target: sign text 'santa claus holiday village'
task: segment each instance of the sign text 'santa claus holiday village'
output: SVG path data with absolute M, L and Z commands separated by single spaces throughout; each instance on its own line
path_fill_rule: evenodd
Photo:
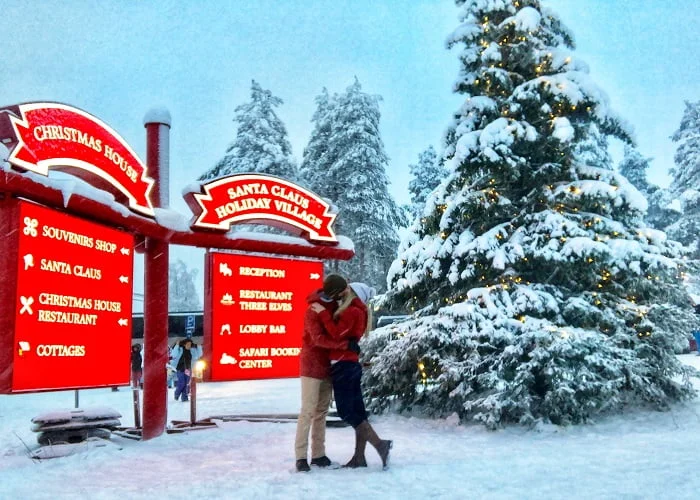
M 50 169 L 67 170 L 80 178 L 92 174 L 91 183 L 96 184 L 94 176 L 123 196 L 132 210 L 151 217 L 154 213 L 150 195 L 154 181 L 148 177 L 146 167 L 124 139 L 107 125 L 95 117 L 81 110 L 60 103 L 29 103 L 10 108 L 8 114 L 16 142 L 8 161 L 17 167 L 46 176 Z
M 306 298 L 312 291 L 322 287 L 323 262 L 293 259 L 264 257 L 216 252 L 208 255 L 208 268 L 211 291 L 211 300 L 204 312 L 211 314 L 211 380 L 219 381 L 298 377 L 304 315 L 307 307 Z
M 29 202 L 19 201 L 19 217 L 16 223 L 19 241 L 18 250 L 13 375 L 12 392 L 119 385 L 129 382 L 129 367 L 120 354 L 129 350 L 131 339 L 133 250 L 134 240 L 132 235 L 64 214 Z
M 192 225 L 193 228 L 222 230 L 227 231 L 233 223 L 258 222 L 283 228 L 292 232 L 304 234 L 312 241 L 333 243 L 337 241 L 332 225 L 336 215 L 329 212 L 330 208 L 328 203 L 313 193 L 295 184 L 273 176 L 257 174 L 240 174 L 224 177 L 202 185 L 202 193 L 187 192 L 183 195 L 196 217 Z

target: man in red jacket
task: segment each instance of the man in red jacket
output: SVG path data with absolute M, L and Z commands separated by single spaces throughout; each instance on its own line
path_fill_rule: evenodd
M 331 274 L 324 279 L 323 288 L 314 292 L 307 297 L 307 309 L 305 314 L 300 363 L 301 387 L 301 408 L 298 419 L 295 442 L 296 470 L 300 472 L 308 472 L 310 468 L 307 458 L 309 439 L 309 431 L 311 431 L 311 465 L 326 467 L 332 464 L 326 455 L 325 446 L 326 418 L 332 395 L 332 385 L 330 375 L 329 351 L 335 349 L 348 350 L 360 350 L 356 342 L 345 340 L 333 340 L 327 335 L 317 313 L 310 307 L 314 302 L 321 303 L 332 314 L 338 307 L 337 301 L 344 297 L 347 289 L 347 282 L 342 276 Z

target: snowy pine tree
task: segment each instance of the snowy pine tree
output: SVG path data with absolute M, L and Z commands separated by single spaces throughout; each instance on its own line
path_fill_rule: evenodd
M 455 0 L 463 8 L 462 23 L 449 38 L 448 45 L 465 44 L 460 56 L 463 65 L 455 89 L 466 97 L 446 135 L 449 174 L 401 247 L 389 274 L 388 303 L 416 312 L 411 320 L 377 331 L 363 345 L 364 357 L 372 362 L 363 382 L 372 389 L 372 408 L 419 406 L 431 414 L 444 416 L 456 411 L 463 420 L 481 421 L 491 428 L 507 422 L 579 423 L 598 413 L 645 401 L 660 406 L 693 395 L 689 370 L 674 356 L 684 345 L 693 318 L 679 276 L 680 245 L 666 240 L 664 233 L 644 227 L 642 219 L 646 204 L 639 192 L 609 166 L 593 166 L 577 159 L 577 145 L 589 135 L 591 122 L 604 134 L 629 139 L 625 127 L 608 109 L 606 96 L 591 82 L 586 66 L 572 57 L 572 37 L 554 13 L 542 9 L 539 0 Z
M 609 148 L 607 136 L 600 132 L 598 125 L 590 122 L 589 126 L 581 131 L 581 137 L 575 144 L 573 154 L 577 163 L 605 169 L 612 169 L 612 158 L 609 152 Z
M 678 211 L 670 207 L 673 199 L 670 191 L 648 182 L 647 175 L 652 159 L 643 157 L 636 148 L 626 143 L 624 150 L 624 156 L 618 167 L 618 171 L 645 196 L 649 205 L 645 219 L 646 224 L 655 229 L 665 231 L 671 225 L 677 221 L 680 215 Z
M 336 231 L 351 238 L 355 245 L 355 256 L 349 262 L 334 262 L 331 269 L 346 276 L 351 280 L 359 280 L 374 284 L 379 289 L 383 288 L 388 268 L 395 256 L 398 243 L 397 229 L 403 222 L 403 215 L 388 192 L 389 182 L 385 171 L 388 161 L 379 130 L 380 113 L 379 108 L 379 97 L 364 93 L 358 79 L 342 94 L 329 96 L 325 90 L 317 99 L 317 108 L 313 119 L 315 127 L 305 152 L 301 170 L 306 184 L 312 191 L 330 200 L 338 209 L 339 214 L 336 220 Z
M 643 194 L 647 194 L 650 189 L 650 185 L 647 179 L 647 172 L 652 158 L 644 158 L 633 146 L 626 144 L 624 148 L 624 156 L 618 167 L 618 171 L 633 185 Z
M 675 226 L 676 222 L 680 219 L 681 213 L 676 206 L 677 204 L 673 197 L 671 190 L 662 188 L 650 183 L 647 194 L 648 208 L 645 220 L 646 224 L 653 228 L 666 232 L 669 237 L 674 240 L 681 241 L 676 235 L 670 232 L 670 228 Z
M 442 179 L 446 176 L 447 172 L 445 167 L 441 160 L 439 160 L 436 152 L 432 145 L 424 151 L 420 153 L 418 163 L 409 165 L 409 171 L 412 177 L 408 186 L 411 197 L 411 212 L 414 217 L 418 217 L 422 212 L 429 195 L 439 184 Z
M 682 209 L 682 216 L 668 230 L 673 237 L 692 248 L 696 258 L 700 257 L 700 247 L 698 243 L 698 236 L 700 232 L 700 101 L 694 103 L 686 102 L 686 107 L 679 128 L 672 136 L 672 140 L 678 144 L 674 159 L 676 164 L 670 171 L 672 178 L 671 185 L 674 193 L 681 197 Z
M 275 112 L 275 108 L 284 102 L 267 90 L 263 89 L 254 79 L 251 86 L 251 100 L 237 107 L 234 121 L 238 123 L 235 141 L 230 145 L 222 159 L 213 167 L 200 176 L 199 180 L 207 180 L 238 173 L 257 173 L 274 175 L 296 183 L 297 171 L 292 155 L 291 146 L 287 138 L 286 128 Z
M 168 291 L 169 299 L 169 312 L 192 311 L 199 311 L 201 307 L 195 284 L 195 280 L 197 273 L 197 269 L 189 269 L 184 261 L 178 259 L 169 264 L 169 287 Z
M 675 165 L 670 172 L 673 179 L 672 185 L 678 194 L 688 189 L 700 190 L 700 101 L 693 103 L 685 101 L 686 107 L 679 128 L 672 136 L 672 140 L 678 144 L 675 156 Z
M 312 117 L 314 127 L 308 144 L 304 151 L 299 171 L 300 182 L 311 191 L 317 193 L 324 193 L 330 200 L 337 199 L 339 193 L 332 190 L 338 187 L 335 179 L 328 179 L 326 173 L 333 163 L 329 153 L 329 139 L 332 129 L 331 116 L 336 96 L 330 96 L 325 87 L 320 95 L 315 98 L 317 107 Z M 331 181 L 331 186 L 327 185 L 327 181 Z

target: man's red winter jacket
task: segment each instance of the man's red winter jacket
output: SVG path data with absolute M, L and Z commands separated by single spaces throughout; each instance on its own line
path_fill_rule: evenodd
M 347 340 L 334 340 L 327 335 L 318 314 L 309 307 L 312 303 L 317 302 L 324 306 L 332 314 L 337 308 L 336 301 L 325 302 L 320 299 L 322 290 L 318 290 L 307 297 L 308 306 L 305 315 L 302 342 L 302 348 L 300 356 L 300 376 L 322 379 L 330 377 L 330 371 L 329 350 L 342 350 L 347 348 Z

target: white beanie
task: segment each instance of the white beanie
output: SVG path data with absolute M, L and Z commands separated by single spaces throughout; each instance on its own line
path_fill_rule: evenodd
M 357 296 L 363 303 L 367 304 L 369 300 L 373 298 L 376 294 L 376 290 L 372 287 L 360 282 L 354 282 L 349 284 L 353 291 Z

